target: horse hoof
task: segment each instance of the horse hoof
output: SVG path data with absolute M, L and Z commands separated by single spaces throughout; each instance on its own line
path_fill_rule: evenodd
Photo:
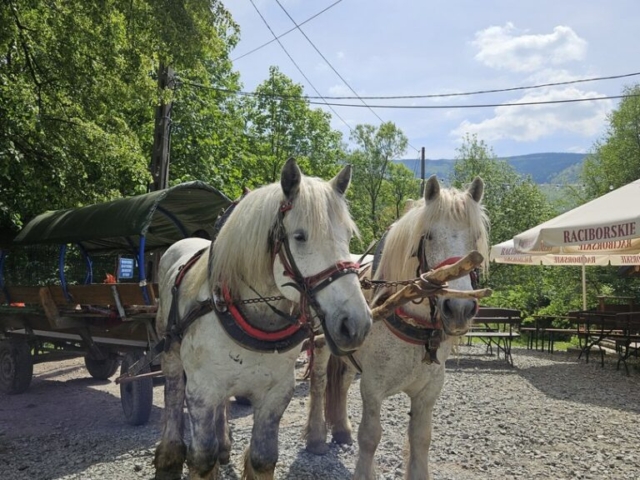
M 154 480 L 180 480 L 182 477 L 182 468 L 179 473 L 177 470 L 165 471 L 157 471 L 155 475 Z
M 342 431 L 340 432 L 333 432 L 332 434 L 332 438 L 335 443 L 341 444 L 345 444 L 349 445 L 353 444 L 353 439 L 351 433 L 351 432 L 346 431 Z
M 317 442 L 307 443 L 306 448 L 307 451 L 315 455 L 326 455 L 329 451 L 329 446 L 326 442 L 322 441 L 323 442 Z

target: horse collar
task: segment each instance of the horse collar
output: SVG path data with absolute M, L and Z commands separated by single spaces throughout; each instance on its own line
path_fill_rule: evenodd
M 397 312 L 401 309 L 397 309 L 395 313 L 383 320 L 392 333 L 405 342 L 416 345 L 424 345 L 426 351 L 422 362 L 429 364 L 433 363 L 440 364 L 437 358 L 437 350 L 444 339 L 445 335 L 439 322 L 429 322 L 422 320 L 419 323 L 424 326 L 415 326 L 407 321 L 407 317 L 404 318 Z M 417 322 L 416 316 L 411 318 Z M 429 324 L 431 328 L 427 327 Z
M 233 302 L 229 291 L 225 285 L 222 289 L 223 302 L 216 301 L 216 312 L 221 324 L 229 336 L 240 345 L 251 350 L 261 352 L 285 352 L 300 344 L 303 340 L 311 335 L 311 328 L 304 312 L 296 319 L 290 316 L 291 324 L 281 329 L 274 331 L 267 331 L 259 328 L 248 321 L 246 314 L 241 311 L 239 306 Z M 281 316 L 287 315 L 274 307 L 270 308 Z

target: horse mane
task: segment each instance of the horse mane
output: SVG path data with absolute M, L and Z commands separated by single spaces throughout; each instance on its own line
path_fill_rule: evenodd
M 375 277 L 390 280 L 410 279 L 415 276 L 417 265 L 417 250 L 420 239 L 429 229 L 429 225 L 437 221 L 448 222 L 461 222 L 468 227 L 470 234 L 476 238 L 476 248 L 485 258 L 482 268 L 486 268 L 489 249 L 488 238 L 488 218 L 482 204 L 474 200 L 468 192 L 453 188 L 442 188 L 437 198 L 432 200 L 427 204 L 423 198 L 414 202 L 406 213 L 392 225 L 388 232 L 380 262 Z
M 224 282 L 232 293 L 237 291 L 242 284 L 249 284 L 260 293 L 266 292 L 275 288 L 273 278 L 271 248 L 273 243 L 278 212 L 285 197 L 279 182 L 256 189 L 246 195 L 237 205 L 222 228 L 212 248 L 213 257 L 210 264 L 210 284 L 212 289 Z M 284 222 L 306 230 L 309 243 L 324 241 L 334 241 L 334 230 L 331 225 L 341 224 L 350 229 L 352 234 L 357 234 L 357 227 L 351 217 L 344 196 L 339 194 L 330 183 L 318 178 L 302 175 L 299 190 L 292 202 L 293 208 L 286 213 Z

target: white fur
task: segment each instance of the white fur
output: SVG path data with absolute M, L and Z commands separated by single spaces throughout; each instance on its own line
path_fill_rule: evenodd
M 409 455 L 406 467 L 406 478 L 413 480 L 428 480 L 428 453 L 431 436 L 432 410 L 444 382 L 445 362 L 459 336 L 448 336 L 436 353 L 440 364 L 427 364 L 423 362 L 426 352 L 424 346 L 410 344 L 401 340 L 390 331 L 384 322 L 376 322 L 363 345 L 354 356 L 362 368 L 360 386 L 363 405 L 363 413 L 358 433 L 359 453 L 354 479 L 374 479 L 374 454 L 382 434 L 380 418 L 381 403 L 387 397 L 403 391 L 411 398 L 411 414 L 409 430 Z M 487 218 L 479 202 L 482 193 L 482 182 L 478 178 L 467 192 L 450 189 L 440 190 L 433 177 L 428 185 L 437 189 L 438 194 L 414 203 L 412 207 L 389 231 L 376 277 L 390 281 L 414 278 L 418 267 L 417 251 L 420 237 L 428 232 L 430 240 L 425 241 L 425 250 L 428 263 L 431 269 L 449 257 L 463 256 L 473 249 L 485 254 L 487 250 Z M 316 357 L 317 361 L 311 376 L 310 418 L 307 427 L 307 448 L 314 453 L 321 453 L 327 435 L 322 406 L 327 379 L 326 370 L 328 355 L 319 351 Z M 346 391 L 356 370 L 347 362 L 346 371 L 341 377 L 343 384 L 339 387 L 338 405 L 329 405 L 333 409 L 332 432 L 336 441 L 347 442 L 351 441 L 351 427 L 346 410 Z M 443 319 L 456 335 L 465 333 L 472 318 L 467 304 L 452 303 L 448 298 L 453 314 Z M 414 315 L 426 319 L 430 317 L 430 303 L 426 300 L 420 304 L 407 304 L 403 308 Z M 452 288 L 471 290 L 469 276 L 449 283 Z M 446 298 L 438 298 L 439 307 L 443 309 Z
M 167 405 L 162 440 L 156 452 L 156 468 L 158 472 L 176 469 L 181 457 L 175 453 L 182 443 L 182 399 L 186 397 L 192 437 L 188 458 L 191 479 L 214 478 L 218 458 L 228 454 L 230 440 L 226 431 L 225 400 L 234 395 L 250 398 L 254 409 L 254 433 L 248 455 L 254 465 L 250 472 L 245 472 L 248 478 L 272 478 L 277 456 L 277 438 L 280 419 L 293 394 L 295 361 L 300 351 L 297 347 L 284 353 L 259 353 L 240 346 L 225 333 L 214 311 L 196 320 L 187 330 L 180 345 L 176 344 L 163 357 L 163 369 L 166 376 L 165 397 Z M 283 268 L 278 259 L 272 264 L 269 241 L 281 202 L 285 199 L 280 185 L 273 184 L 251 192 L 238 205 L 227 221 L 213 247 L 213 260 L 209 262 L 209 248 L 186 275 L 180 288 L 180 318 L 198 301 L 206 300 L 225 282 L 234 299 L 256 298 L 251 286 L 263 296 L 286 295 L 289 300 L 280 302 L 277 306 L 286 311 L 291 310 L 300 297 L 295 290 L 281 285 L 292 280 L 281 275 Z M 349 259 L 348 244 L 355 229 L 342 194 L 329 182 L 302 176 L 291 210 L 285 214 L 284 223 L 295 261 L 304 276 L 312 275 L 340 261 Z M 339 336 L 343 319 L 349 319 L 353 335 L 351 348 L 361 344 L 371 324 L 370 312 L 355 275 L 345 275 L 319 293 L 317 299 L 326 315 L 328 329 L 335 335 L 337 344 L 348 342 Z M 171 289 L 179 269 L 198 249 L 208 247 L 211 242 L 196 238 L 180 241 L 167 250 L 160 263 L 159 273 L 160 301 L 157 325 L 160 334 L 164 333 L 171 304 Z M 242 306 L 255 325 L 268 330 L 282 327 L 282 319 L 270 312 L 264 304 Z M 296 240 L 295 233 L 306 232 L 307 242 Z M 208 264 L 213 267 L 210 278 Z

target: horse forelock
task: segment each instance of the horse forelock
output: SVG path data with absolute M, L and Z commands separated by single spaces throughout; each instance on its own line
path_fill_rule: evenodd
M 241 200 L 221 230 L 214 244 L 210 283 L 214 287 L 224 282 L 232 292 L 238 290 L 242 283 L 249 284 L 259 291 L 274 288 L 271 249 L 275 239 L 278 213 L 285 196 L 279 184 L 275 183 L 254 190 Z M 298 193 L 292 202 L 292 208 L 285 213 L 284 223 L 285 227 L 293 225 L 306 230 L 310 244 L 320 241 L 335 241 L 335 227 L 348 228 L 350 234 L 357 233 L 357 228 L 350 215 L 345 201 L 328 182 L 312 177 L 303 176 Z
M 453 188 L 442 189 L 437 198 L 427 203 L 422 199 L 414 202 L 413 206 L 394 224 L 388 233 L 376 277 L 391 280 L 395 280 L 412 278 L 416 273 L 417 251 L 421 236 L 429 231 L 429 226 L 437 222 L 462 224 L 469 233 L 475 240 L 476 249 L 486 257 L 482 268 L 486 268 L 486 259 L 488 255 L 488 218 L 483 206 L 472 198 L 467 192 Z

